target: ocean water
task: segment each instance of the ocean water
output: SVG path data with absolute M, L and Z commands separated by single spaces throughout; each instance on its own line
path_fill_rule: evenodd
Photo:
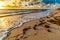
M 42 3 L 49 4 L 60 4 L 60 0 L 42 0 Z

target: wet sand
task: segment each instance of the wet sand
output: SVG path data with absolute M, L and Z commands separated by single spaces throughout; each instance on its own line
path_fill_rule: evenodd
M 30 21 L 25 23 L 20 27 L 13 30 L 8 33 L 8 35 L 3 39 L 8 40 L 60 40 L 60 11 L 54 11 L 56 12 L 52 12 L 51 15 L 47 16 L 46 17 L 35 20 Z

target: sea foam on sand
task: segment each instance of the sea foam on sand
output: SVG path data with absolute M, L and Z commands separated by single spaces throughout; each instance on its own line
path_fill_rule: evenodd
M 11 31 L 12 29 L 19 27 L 24 24 L 23 23 L 27 22 L 32 20 L 36 20 L 36 19 L 42 18 L 48 16 L 52 12 L 52 10 L 47 10 L 47 11 L 44 11 L 44 12 L 42 11 L 42 12 L 38 12 L 38 13 L 25 14 L 25 15 L 23 15 L 23 17 L 21 17 L 23 20 L 20 22 L 21 23 L 9 29 L 7 31 L 4 31 L 4 32 L 2 31 L 0 32 L 1 34 L 0 35 L 2 35 L 2 36 L 0 36 L 0 40 L 3 40 L 5 36 L 8 34 L 9 31 Z M 2 33 L 1 32 L 2 32 Z

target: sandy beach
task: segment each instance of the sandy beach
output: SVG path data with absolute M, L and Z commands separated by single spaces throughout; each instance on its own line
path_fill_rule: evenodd
M 21 27 L 15 29 L 9 32 L 8 35 L 3 39 L 8 40 L 60 40 L 60 11 L 58 10 L 59 11 L 52 12 L 51 15 L 47 16 L 46 17 L 34 20 L 24 23 Z

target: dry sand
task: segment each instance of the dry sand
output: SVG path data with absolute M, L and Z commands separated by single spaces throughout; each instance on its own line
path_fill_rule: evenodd
M 42 18 L 35 20 L 33 20 L 29 22 L 24 23 L 20 28 L 17 28 L 8 33 L 8 34 L 5 38 L 5 40 L 60 40 L 60 12 L 59 14 L 60 11 L 56 11 L 56 12 L 51 13 L 51 15 L 47 17 Z

